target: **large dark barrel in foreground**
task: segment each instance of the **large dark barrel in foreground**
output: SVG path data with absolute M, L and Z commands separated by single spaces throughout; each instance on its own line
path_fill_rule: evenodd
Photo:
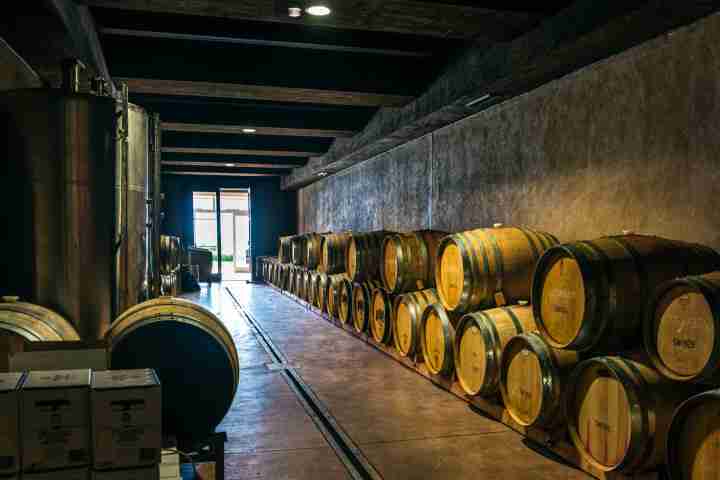
M 532 303 L 539 331 L 552 347 L 577 350 L 612 351 L 639 346 L 642 332 L 641 326 L 647 300 L 658 286 L 665 282 L 682 276 L 702 274 L 720 268 L 720 256 L 710 248 L 695 244 L 642 235 L 622 235 L 560 245 L 549 249 L 538 262 L 533 281 Z
M 382 247 L 384 239 L 392 232 L 380 231 L 361 234 L 353 234 L 347 247 L 346 266 L 348 276 L 355 282 L 360 282 L 370 280 L 381 280 L 380 275 Z
M 644 327 L 645 348 L 655 367 L 666 377 L 679 381 L 716 382 L 720 377 L 720 272 L 714 272 L 706 275 L 686 277 L 667 282 L 658 289 L 648 305 Z
M 380 272 L 385 288 L 392 293 L 398 293 L 424 290 L 435 286 L 435 266 L 439 242 L 448 233 L 438 231 L 424 230 L 415 232 L 394 234 L 385 238 L 382 248 L 382 263 Z
M 568 381 L 565 396 L 565 408 L 570 436 L 583 460 L 604 472 L 615 471 L 626 473 L 639 472 L 652 469 L 663 461 L 666 441 L 674 409 L 692 394 L 691 385 L 674 382 L 665 379 L 656 371 L 643 363 L 615 356 L 592 358 L 579 364 Z
M 79 341 L 80 337 L 74 326 L 58 313 L 38 305 L 18 301 L 14 302 L 0 303 L 0 331 L 10 332 L 21 337 L 25 340 L 30 342 L 51 341 L 55 342 L 62 341 Z
M 155 368 L 163 387 L 163 432 L 177 436 L 181 449 L 191 448 L 195 442 L 205 440 L 223 419 L 231 405 L 238 385 L 239 371 L 239 360 L 231 335 L 220 320 L 207 309 L 186 300 L 165 297 L 142 303 L 128 310 L 113 323 L 106 335 L 112 369 Z
M 440 243 L 435 273 L 437 291 L 443 305 L 447 310 L 459 313 L 463 313 L 515 303 L 522 300 L 529 300 L 534 267 L 537 261 L 545 250 L 558 243 L 555 237 L 548 233 L 534 231 L 526 228 L 500 227 L 473 230 L 447 236 Z
M 716 389 L 694 396 L 682 404 L 674 414 L 667 438 L 666 451 L 666 464 L 671 480 L 708 480 L 720 478 L 720 444 L 719 440 L 720 432 L 720 390 Z
M 347 271 L 345 265 L 347 248 L 352 235 L 348 231 L 339 233 L 324 235 L 321 241 L 321 256 L 319 270 L 327 274 L 335 274 Z

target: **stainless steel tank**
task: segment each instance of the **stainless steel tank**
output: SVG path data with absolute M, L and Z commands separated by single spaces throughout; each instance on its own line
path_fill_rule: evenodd
M 101 339 L 111 323 L 121 312 L 145 299 L 151 267 L 148 261 L 150 226 L 148 167 L 152 160 L 148 152 L 148 116 L 141 108 L 128 105 L 127 114 L 114 98 L 56 90 L 35 89 L 0 92 L 0 151 L 3 173 L 0 183 L 0 200 L 3 206 L 5 248 L 0 256 L 0 295 L 17 295 L 22 299 L 54 310 L 72 322 L 83 339 Z M 126 154 L 122 145 L 127 139 Z

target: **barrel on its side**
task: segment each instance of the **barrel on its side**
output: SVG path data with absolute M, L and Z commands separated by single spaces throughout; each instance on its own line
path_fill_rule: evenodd
M 349 278 L 343 278 L 338 288 L 338 317 L 344 325 L 349 325 L 352 323 L 353 303 L 352 293 L 353 285 Z
M 306 275 L 308 286 L 308 295 L 307 302 L 314 306 L 317 306 L 318 297 L 316 288 L 317 284 L 316 280 L 317 278 L 317 271 L 311 271 Z
M 292 263 L 292 236 L 284 236 L 279 239 L 278 257 L 277 258 L 280 263 Z
M 671 480 L 707 480 L 720 478 L 720 390 L 716 389 L 695 396 L 687 400 L 675 411 L 667 437 L 666 450 L 666 466 Z
M 426 306 L 421 319 L 421 345 L 424 362 L 430 374 L 452 377 L 455 371 L 454 362 L 455 327 L 460 319 L 458 315 L 447 311 L 439 302 Z
M 160 235 L 160 269 L 162 274 L 167 275 L 175 272 L 180 267 L 182 252 L 182 245 L 179 237 L 164 235 Z
M 595 357 L 579 364 L 566 385 L 565 407 L 570 435 L 582 458 L 601 471 L 616 471 L 626 473 L 639 472 L 652 469 L 662 462 L 673 412 L 678 405 L 692 394 L 688 384 L 680 384 L 666 380 L 655 370 L 642 363 L 619 357 Z
M 380 269 L 383 240 L 392 232 L 380 231 L 361 234 L 353 234 L 349 242 L 347 250 L 346 268 L 348 276 L 355 282 L 360 282 L 370 280 L 381 280 L 380 275 Z
M 106 336 L 112 369 L 155 368 L 162 383 L 163 432 L 177 436 L 181 448 L 189 448 L 197 441 L 205 440 L 223 419 L 231 405 L 238 385 L 239 373 L 239 361 L 232 337 L 221 321 L 213 313 L 198 305 L 181 299 L 164 297 L 142 303 L 126 311 L 113 323 Z M 201 352 L 201 358 L 190 353 Z M 202 395 L 191 394 L 202 391 Z
M 531 306 L 527 305 L 508 306 L 476 312 L 465 315 L 458 323 L 455 348 L 455 360 L 456 372 L 460 386 L 469 395 L 491 396 L 499 392 L 500 366 L 503 350 L 511 338 L 519 334 L 533 332 L 536 328 Z
M 393 338 L 395 347 L 401 356 L 412 358 L 418 356 L 422 350 L 420 346 L 421 328 L 421 321 L 423 312 L 428 305 L 438 302 L 438 298 L 435 289 L 428 289 L 420 291 L 400 295 L 396 298 L 393 306 L 394 314 Z
M 307 239 L 306 235 L 294 235 L 291 240 L 291 251 L 292 263 L 296 265 L 304 266 L 307 256 Z
M 456 313 L 463 313 L 510 304 L 529 299 L 533 272 L 536 263 L 545 250 L 558 243 L 556 238 L 548 233 L 514 227 L 506 228 L 502 227 L 472 230 L 447 236 L 440 243 L 435 274 L 436 286 L 441 301 L 445 308 Z
M 322 255 L 321 244 L 323 240 L 323 235 L 316 233 L 310 233 L 305 235 L 305 247 L 304 251 L 305 255 L 305 264 L 307 268 L 314 269 L 318 268 Z
M 339 300 L 338 296 L 341 284 L 346 275 L 342 274 L 337 274 L 328 276 L 328 284 L 326 294 L 327 312 L 330 317 L 337 319 L 338 317 L 338 306 Z
M 382 248 L 382 264 L 380 272 L 385 289 L 393 293 L 398 293 L 416 291 L 435 287 L 435 265 L 440 240 L 448 234 L 445 232 L 424 230 L 415 232 L 395 234 L 385 237 Z
M 312 273 L 310 270 L 304 269 L 303 276 L 304 294 L 301 298 L 309 303 L 312 303 L 312 297 L 313 293 L 312 288 L 312 276 L 311 278 Z
M 710 248 L 695 244 L 642 235 L 625 235 L 560 245 L 548 250 L 539 261 L 534 275 L 532 300 L 539 331 L 553 347 L 578 350 L 611 351 L 638 346 L 642 337 L 642 320 L 645 314 L 646 300 L 660 284 L 678 277 L 700 274 L 720 268 L 720 256 Z
M 321 241 L 321 256 L 319 270 L 327 274 L 338 274 L 346 271 L 346 261 L 347 249 L 351 236 L 350 232 L 339 233 L 324 235 Z
M 392 344 L 393 330 L 393 304 L 395 296 L 383 288 L 377 288 L 373 291 L 372 298 L 372 306 L 370 310 L 370 327 L 373 338 L 376 342 L 388 345 Z
M 500 388 L 505 407 L 512 418 L 521 425 L 552 429 L 563 423 L 562 410 L 562 396 L 567 384 L 569 375 L 579 358 L 575 351 L 553 349 L 536 332 L 515 336 L 508 342 L 502 353 L 500 373 Z
M 381 286 L 380 282 L 376 281 L 370 281 L 366 282 L 357 282 L 353 284 L 352 300 L 353 308 L 353 326 L 358 333 L 362 333 L 368 331 L 370 322 L 370 311 L 372 303 L 372 292 Z
M 328 275 L 322 272 L 319 272 L 316 278 L 316 288 L 318 300 L 318 308 L 323 312 L 327 312 L 327 289 L 329 281 Z
M 644 335 L 646 351 L 655 367 L 666 377 L 680 381 L 715 382 L 720 379 L 720 272 L 713 272 L 705 275 L 686 277 L 667 282 L 660 286 L 649 303 L 644 324 Z

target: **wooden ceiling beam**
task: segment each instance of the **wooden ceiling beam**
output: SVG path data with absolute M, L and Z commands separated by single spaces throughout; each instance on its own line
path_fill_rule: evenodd
M 212 133 L 231 134 L 276 136 L 330 138 L 353 137 L 357 132 L 346 130 L 316 129 L 286 128 L 274 127 L 268 127 L 249 125 L 223 125 L 162 122 L 162 131 L 168 131 L 198 133 Z M 244 130 L 255 130 L 252 132 L 247 132 Z
M 166 153 L 197 154 L 203 155 L 252 156 L 281 157 L 308 157 L 320 155 L 322 153 L 314 152 L 295 151 L 275 150 L 262 150 L 240 149 L 206 148 L 186 147 L 163 147 L 161 152 Z
M 131 93 L 156 95 L 189 96 L 249 100 L 353 106 L 372 107 L 397 107 L 405 105 L 414 99 L 410 96 L 381 94 L 371 93 L 284 87 L 191 81 L 149 79 L 116 77 L 115 80 L 126 83 Z
M 221 162 L 206 162 L 184 161 L 162 161 L 162 165 L 173 166 L 211 167 L 243 168 L 260 168 L 290 170 L 298 167 L 302 165 L 290 164 L 258 163 Z
M 300 25 L 399 33 L 465 39 L 480 35 L 486 38 L 500 41 L 509 39 L 516 29 L 526 27 L 543 17 L 535 13 L 502 10 L 463 5 L 406 0 L 363 1 L 335 0 L 332 4 L 332 14 L 326 17 L 315 17 L 306 14 L 299 18 L 289 18 L 287 10 L 288 2 L 264 0 L 231 1 L 225 0 L 206 0 L 200 1 L 170 0 L 85 0 L 90 6 L 162 13 L 214 17 L 244 20 L 288 23 Z

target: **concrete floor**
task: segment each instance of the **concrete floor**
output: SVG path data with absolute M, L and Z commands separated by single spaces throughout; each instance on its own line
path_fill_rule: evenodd
M 241 372 L 239 389 L 231 410 L 219 428 L 228 432 L 226 470 L 228 479 L 308 480 L 349 479 L 349 475 L 279 372 L 267 367 L 272 361 L 258 341 L 253 330 L 234 305 L 227 288 L 264 329 L 376 469 L 386 479 L 586 479 L 584 473 L 544 457 L 525 446 L 522 437 L 501 424 L 475 413 L 465 403 L 345 332 L 331 325 L 285 296 L 268 287 L 260 285 L 230 283 L 222 286 L 215 284 L 187 297 L 208 307 L 219 315 L 233 334 L 240 358 Z

